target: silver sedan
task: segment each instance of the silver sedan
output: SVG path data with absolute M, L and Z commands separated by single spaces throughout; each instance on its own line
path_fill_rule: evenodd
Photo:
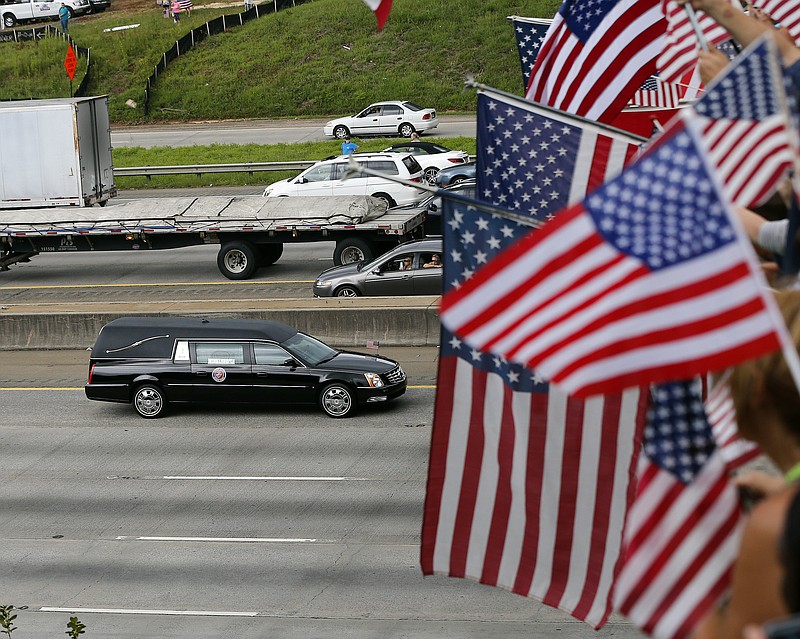
M 328 269 L 319 275 L 313 286 L 313 292 L 316 297 L 335 297 L 426 295 L 439 295 L 442 290 L 442 241 L 439 237 L 401 244 L 373 261 L 348 264 Z

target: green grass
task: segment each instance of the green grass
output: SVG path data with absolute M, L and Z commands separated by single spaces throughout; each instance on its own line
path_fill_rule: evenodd
M 407 0 L 396 2 L 384 31 L 376 33 L 374 16 L 361 0 L 317 0 L 267 16 L 208 39 L 171 65 L 156 84 L 150 116 L 143 115 L 144 83 L 165 50 L 190 29 L 221 14 L 237 12 L 239 8 L 196 9 L 178 25 L 164 19 L 154 2 L 147 10 L 127 11 L 125 0 L 114 0 L 113 10 L 71 21 L 70 32 L 78 45 L 92 49 L 93 66 L 89 94 L 110 96 L 110 114 L 114 124 L 168 121 L 335 116 L 353 113 L 369 102 L 385 99 L 408 99 L 444 112 L 473 112 L 475 107 L 474 91 L 462 88 L 467 76 L 505 91 L 522 92 L 518 56 L 508 15 L 553 16 L 560 0 L 485 0 L 477 3 L 460 0 Z M 63 67 L 65 47 L 61 40 L 24 44 L 2 43 L 0 99 L 67 96 L 70 90 Z M 139 27 L 105 34 L 102 29 L 137 23 Z M 137 104 L 133 108 L 125 104 L 130 99 Z
M 0 77 L 8 79 L 0 84 L 0 99 L 21 99 L 66 97 L 70 95 L 70 81 L 63 66 L 67 51 L 68 44 L 58 37 L 48 37 L 29 43 L 1 43 L 0 48 L 4 54 L 0 56 Z M 78 64 L 72 86 L 73 91 L 77 89 L 86 72 L 86 59 L 78 56 Z
M 158 147 L 147 149 L 139 147 L 113 149 L 115 167 L 182 165 L 191 164 L 222 164 L 229 163 L 318 160 L 340 153 L 340 141 L 291 144 L 261 145 L 219 145 L 187 147 Z M 270 172 L 257 172 L 251 176 L 245 173 L 226 173 L 197 175 L 154 176 L 149 180 L 145 177 L 134 177 L 116 178 L 115 182 L 120 189 L 155 188 L 176 188 L 233 185 L 265 185 L 294 176 L 299 172 Z M 474 155 L 476 150 L 476 142 L 474 138 L 459 137 L 455 138 L 437 138 L 436 142 L 454 150 L 461 150 Z M 359 140 L 360 152 L 379 151 L 398 142 L 398 138 Z

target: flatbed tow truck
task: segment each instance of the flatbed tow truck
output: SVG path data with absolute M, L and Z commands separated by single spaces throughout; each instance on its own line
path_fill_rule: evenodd
M 220 244 L 216 265 L 225 277 L 235 280 L 249 279 L 260 268 L 275 264 L 282 254 L 284 244 L 320 241 L 336 241 L 333 260 L 336 265 L 372 259 L 400 242 L 422 237 L 425 214 L 421 209 L 387 209 L 384 201 L 367 196 L 269 198 L 253 196 L 214 196 L 151 198 L 113 202 L 101 207 L 53 207 L 4 210 L 0 216 L 0 271 L 7 271 L 11 265 L 29 261 L 38 254 L 86 251 L 136 251 L 168 249 L 205 244 Z

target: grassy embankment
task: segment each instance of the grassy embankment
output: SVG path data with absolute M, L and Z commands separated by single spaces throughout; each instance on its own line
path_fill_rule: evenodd
M 78 45 L 92 49 L 93 64 L 91 94 L 109 94 L 112 125 L 183 121 L 296 117 L 332 117 L 354 112 L 374 100 L 401 98 L 436 107 L 440 113 L 474 112 L 475 92 L 462 88 L 465 77 L 518 94 L 521 80 L 515 42 L 507 15 L 552 16 L 560 3 L 556 0 L 491 0 L 483 2 L 408 0 L 396 4 L 384 32 L 376 33 L 374 16 L 360 0 L 317 0 L 267 16 L 208 39 L 174 63 L 158 80 L 148 116 L 143 113 L 144 82 L 164 51 L 187 30 L 221 14 L 236 12 L 239 7 L 203 8 L 198 0 L 191 16 L 174 26 L 153 2 L 141 0 L 115 0 L 109 12 L 75 19 L 69 28 Z M 65 97 L 70 91 L 63 67 L 65 44 L 56 38 L 34 44 L 1 43 L 1 99 Z M 314 144 L 258 146 L 219 145 L 178 149 L 116 149 L 114 155 L 115 166 L 319 159 L 335 153 L 336 142 Z M 186 176 L 155 179 L 150 185 L 268 182 L 283 177 L 273 172 L 254 177 L 219 174 L 201 178 Z M 474 153 L 474 140 L 441 140 L 445 145 Z M 379 150 L 392 142 L 385 140 L 366 140 L 361 150 Z M 146 186 L 145 179 L 125 178 L 120 187 Z M 104 34 L 102 29 L 138 23 L 136 28 Z M 85 71 L 81 62 L 74 86 Z

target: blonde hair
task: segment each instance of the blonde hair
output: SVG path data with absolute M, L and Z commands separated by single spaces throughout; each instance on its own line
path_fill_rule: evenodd
M 800 443 L 800 395 L 781 351 L 777 351 L 761 357 L 744 362 L 733 368 L 729 383 L 736 411 L 737 424 L 741 434 L 749 439 L 757 432 L 759 420 L 763 406 L 770 406 L 791 436 Z M 775 291 L 775 297 L 795 348 L 800 351 L 800 291 L 796 290 Z

